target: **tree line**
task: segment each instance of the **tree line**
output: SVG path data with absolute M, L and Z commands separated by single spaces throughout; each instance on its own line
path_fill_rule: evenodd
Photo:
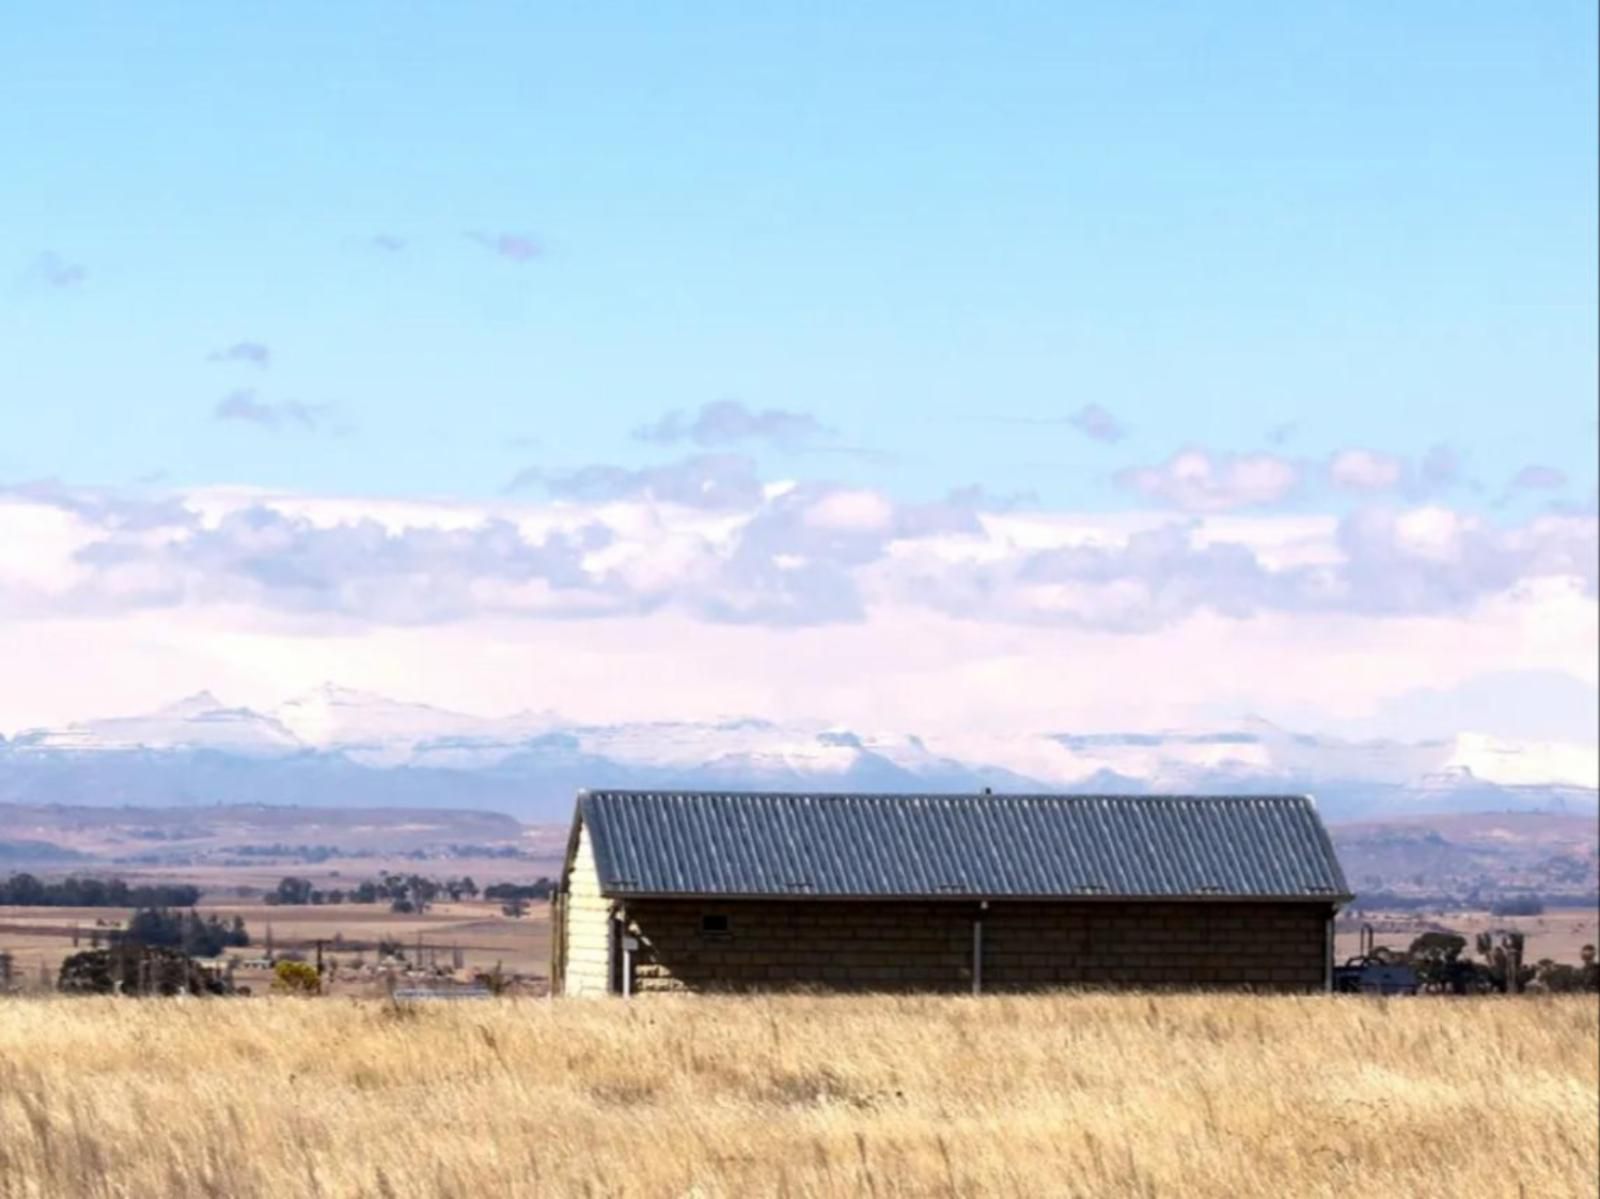
M 187 884 L 151 884 L 129 885 L 125 880 L 69 877 L 55 882 L 42 880 L 28 873 L 18 873 L 0 881 L 0 905 L 39 907 L 110 907 L 191 908 L 198 902 L 201 892 L 198 887 Z
M 250 946 L 251 941 L 243 918 L 235 915 L 230 922 L 215 916 L 201 917 L 193 908 L 186 912 L 160 907 L 140 908 L 131 916 L 125 928 L 112 934 L 113 942 L 177 948 L 193 957 L 217 957 L 225 948 Z
M 1417 936 L 1405 952 L 1379 950 L 1380 959 L 1410 963 L 1424 989 L 1447 994 L 1515 993 L 1534 988 L 1557 993 L 1600 992 L 1600 966 L 1594 945 L 1583 945 L 1578 965 L 1556 962 L 1548 958 L 1530 962 L 1523 961 L 1524 937 L 1520 932 L 1501 934 L 1498 939 L 1488 932 L 1479 933 L 1473 942 L 1479 959 L 1471 958 L 1466 937 L 1447 931 L 1429 931 Z
M 482 897 L 489 900 L 499 900 L 506 908 L 532 900 L 548 899 L 554 888 L 554 881 L 544 876 L 528 884 L 498 883 L 482 888 L 469 876 L 438 879 L 414 873 L 406 874 L 385 871 L 350 888 L 318 888 L 307 878 L 286 875 L 264 898 L 265 903 L 286 905 L 363 904 L 387 903 L 395 913 L 415 913 L 424 911 L 443 896 L 452 901 Z

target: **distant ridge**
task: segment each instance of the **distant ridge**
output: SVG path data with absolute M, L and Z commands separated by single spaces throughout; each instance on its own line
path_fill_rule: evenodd
M 1229 728 L 1085 733 L 1046 731 L 946 739 L 752 718 L 576 725 L 544 712 L 485 719 L 327 684 L 265 712 L 229 705 L 205 691 L 148 713 L 26 731 L 0 743 L 0 802 L 147 805 L 242 803 L 491 809 L 535 821 L 565 820 L 579 787 L 705 787 L 754 789 L 1071 791 L 1139 794 L 1149 792 L 1310 792 L 1329 819 L 1377 818 L 1434 812 L 1544 811 L 1594 813 L 1600 763 L 1594 745 L 1510 741 L 1469 734 L 1428 742 L 1348 741 L 1289 732 L 1256 717 Z

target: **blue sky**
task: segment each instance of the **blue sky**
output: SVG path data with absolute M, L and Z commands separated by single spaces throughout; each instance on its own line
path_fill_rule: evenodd
M 11 4 L 0 32 L 0 676 L 0 730 L 153 704 L 192 689 L 265 704 L 325 679 L 475 711 L 582 707 L 584 716 L 793 715 L 920 728 L 1124 728 L 1220 724 L 1250 713 L 1301 727 L 1435 736 L 1443 727 L 1593 741 L 1592 699 L 1600 688 L 1600 519 L 1596 519 L 1597 243 L 1596 9 L 1589 2 L 1540 3 L 871 5 L 181 4 Z M 617 688 L 617 662 L 671 688 Z
M 794 6 L 289 5 L 204 11 L 189 5 L 20 6 L 0 43 L 0 131 L 9 181 L 0 198 L 0 478 L 126 484 L 142 478 L 392 494 L 491 495 L 522 469 L 659 461 L 668 453 L 628 435 L 664 412 L 721 400 L 812 415 L 834 433 L 825 447 L 752 447 L 774 472 L 871 483 L 912 498 L 971 483 L 1085 509 L 1130 505 L 1111 474 L 1191 445 L 1236 452 L 1268 448 L 1312 458 L 1352 445 L 1413 457 L 1447 443 L 1488 504 L 1529 463 L 1560 470 L 1577 500 L 1594 486 L 1596 126 L 1593 5 L 1528 6 L 1158 5 L 875 6 L 869 17 Z M 221 398 L 245 388 L 257 405 L 304 405 L 316 429 L 215 419 Z M 1110 446 L 1057 421 L 1094 403 L 1127 431 Z M 207 360 L 238 342 L 267 346 L 269 366 Z M 470 235 L 531 239 L 537 254 L 508 258 Z

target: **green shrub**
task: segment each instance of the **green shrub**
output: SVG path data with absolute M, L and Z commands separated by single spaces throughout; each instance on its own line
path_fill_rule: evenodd
M 274 970 L 273 990 L 279 993 L 303 995 L 318 995 L 321 990 L 321 979 L 315 967 L 307 963 L 284 960 L 276 963 Z

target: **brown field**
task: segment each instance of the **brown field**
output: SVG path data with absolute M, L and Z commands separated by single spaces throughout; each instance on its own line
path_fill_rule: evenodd
M 285 906 L 230 901 L 202 902 L 197 910 L 203 915 L 242 916 L 253 939 L 252 947 L 227 951 L 246 961 L 261 956 L 269 924 L 276 951 L 294 950 L 314 957 L 316 941 L 323 940 L 326 958 L 335 966 L 334 990 L 364 993 L 380 989 L 363 967 L 375 963 L 373 947 L 381 939 L 401 941 L 413 961 L 420 938 L 424 960 L 449 968 L 459 947 L 465 974 L 492 969 L 498 963 L 506 973 L 540 979 L 549 977 L 549 905 L 531 901 L 525 918 L 504 917 L 498 903 L 484 901 L 434 904 L 424 914 L 396 915 L 384 904 Z M 127 908 L 0 907 L 0 952 L 11 952 L 18 982 L 37 989 L 46 975 L 53 982 L 66 955 L 90 947 L 90 934 L 97 920 L 121 922 L 131 914 Z M 235 980 L 257 991 L 269 983 L 268 972 L 240 969 Z
M 0 1000 L 0 1197 L 370 1196 L 979 1196 L 1186 1197 L 1399 1195 L 1415 1199 L 1594 1196 L 1600 1160 L 1600 1042 L 1593 999 L 1407 1000 L 1087 995 L 1002 998 L 827 998 L 486 1001 L 399 1007 L 376 1000 Z

